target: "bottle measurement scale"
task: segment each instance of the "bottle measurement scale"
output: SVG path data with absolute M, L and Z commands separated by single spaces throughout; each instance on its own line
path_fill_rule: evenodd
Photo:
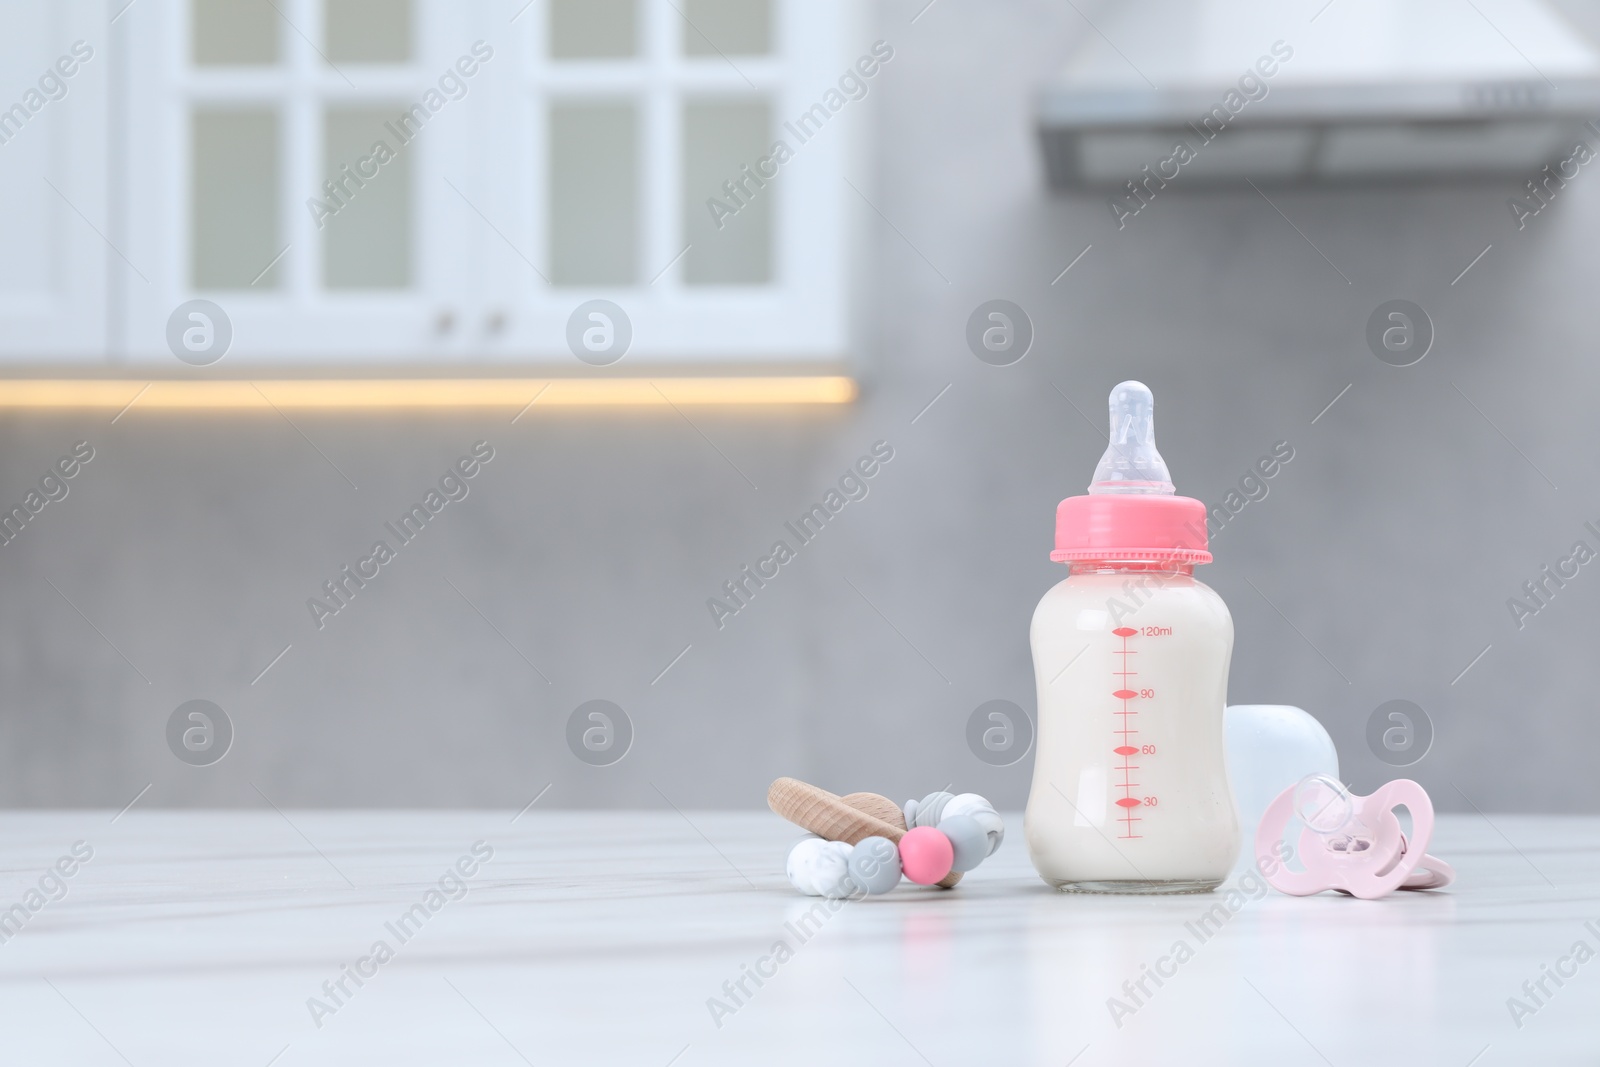
M 1113 654 L 1119 656 L 1118 670 L 1112 672 L 1116 688 L 1110 694 L 1122 704 L 1114 713 L 1117 717 L 1114 732 L 1118 742 L 1112 751 L 1120 757 L 1122 780 L 1116 784 L 1123 795 L 1114 802 L 1124 810 L 1118 821 L 1124 825 L 1118 838 L 1128 840 L 1142 838 L 1136 824 L 1144 821 L 1143 817 L 1135 814 L 1136 809 L 1159 807 L 1159 795 L 1137 793 L 1140 784 L 1131 777 L 1141 766 L 1132 762 L 1135 756 L 1154 756 L 1157 746 L 1136 741 L 1138 708 L 1136 701 L 1154 699 L 1154 689 L 1137 687 L 1137 663 L 1130 663 L 1128 657 L 1138 655 L 1138 650 L 1129 648 L 1129 639 L 1141 635 L 1150 637 L 1171 636 L 1172 627 L 1148 626 L 1141 629 L 1123 626 L 1111 632 L 1121 640 L 1121 648 L 1113 650 Z

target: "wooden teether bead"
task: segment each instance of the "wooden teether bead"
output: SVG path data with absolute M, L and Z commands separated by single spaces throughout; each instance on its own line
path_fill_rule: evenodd
M 905 817 L 899 806 L 886 797 L 876 794 L 864 792 L 858 792 L 847 795 L 842 798 L 844 802 L 857 810 L 880 819 L 903 830 L 907 828 Z
M 769 789 L 768 802 L 772 810 L 789 821 L 825 839 L 844 841 L 852 845 L 867 837 L 880 835 L 897 843 L 904 830 L 855 808 L 835 794 L 796 779 L 786 777 L 777 779 Z

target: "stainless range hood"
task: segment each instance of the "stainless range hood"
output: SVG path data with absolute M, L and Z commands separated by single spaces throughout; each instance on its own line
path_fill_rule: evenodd
M 1579 140 L 1600 153 L 1600 70 L 1600 53 L 1556 8 L 1537 0 L 1117 0 L 1109 5 L 1079 7 L 1090 26 L 1062 76 L 1038 95 L 1037 120 L 1051 187 L 1065 189 L 1180 179 L 1184 185 L 1223 182 L 1324 182 L 1454 178 L 1498 174 L 1535 176 L 1543 165 L 1570 159 Z

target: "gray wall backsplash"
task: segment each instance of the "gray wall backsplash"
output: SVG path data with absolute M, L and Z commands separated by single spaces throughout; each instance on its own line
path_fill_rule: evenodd
M 1056 502 L 1084 489 L 1104 445 L 1105 396 L 1117 381 L 1137 377 L 1155 390 L 1158 440 L 1180 491 L 1216 505 L 1280 441 L 1294 456 L 1217 534 L 1201 578 L 1223 595 L 1237 624 L 1229 700 L 1304 706 L 1332 732 L 1348 779 L 1363 792 L 1392 776 L 1418 778 L 1442 810 L 1600 811 L 1595 673 L 1600 564 L 1583 566 L 1519 624 L 1506 603 L 1600 527 L 1594 247 L 1600 235 L 1600 173 L 1588 168 L 1520 232 L 1505 204 L 1518 182 L 1344 189 L 1170 189 L 1119 231 L 1102 195 L 1048 195 L 1030 119 L 1031 94 L 1086 28 L 1070 7 L 1033 0 L 944 0 L 911 24 L 920 2 L 882 5 L 877 33 L 897 48 L 867 101 L 875 130 L 859 185 L 891 223 L 864 215 L 864 394 L 854 406 L 798 410 L 668 409 L 485 411 L 449 415 L 293 413 L 248 413 L 6 414 L 0 422 L 0 504 L 10 508 L 79 440 L 95 455 L 0 554 L 0 805 L 122 807 L 149 784 L 143 806 L 522 807 L 543 790 L 548 807 L 758 807 L 779 774 L 904 800 L 952 784 L 1012 810 L 1023 805 L 1033 759 L 995 768 L 968 750 L 967 719 L 986 700 L 1035 707 L 1027 628 L 1035 602 L 1066 571 L 1048 560 Z M 319 629 L 306 606 L 480 440 L 494 451 L 453 501 Z M 880 440 L 894 452 L 839 514 L 719 627 L 707 605 Z M 1421 304 L 1437 329 L 1428 357 L 1406 369 L 1382 364 L 1366 346 L 1367 317 L 1391 298 Z M 1008 368 L 980 363 L 964 340 L 970 312 L 996 297 L 1020 304 L 1036 330 L 1029 355 Z M 1415 702 L 1433 723 L 1432 750 L 1409 769 L 1386 766 L 1367 745 L 1372 711 L 1395 698 Z M 226 759 L 187 766 L 167 750 L 168 717 L 192 698 L 223 707 L 236 733 Z M 599 698 L 623 708 L 634 732 L 627 756 L 606 767 L 581 762 L 567 744 L 573 709 Z

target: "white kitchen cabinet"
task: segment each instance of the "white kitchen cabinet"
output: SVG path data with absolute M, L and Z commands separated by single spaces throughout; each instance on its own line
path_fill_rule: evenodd
M 584 342 L 630 335 L 624 368 L 839 368 L 851 348 L 849 313 L 864 204 L 848 180 L 870 99 L 888 75 L 849 0 L 139 0 L 110 27 L 126 60 L 115 72 L 116 137 L 98 149 L 111 157 L 110 214 L 120 218 L 121 250 L 139 271 L 105 270 L 121 313 L 110 320 L 110 363 L 181 370 L 169 346 L 169 318 L 188 300 L 212 300 L 232 325 L 226 368 L 299 376 L 322 368 L 469 373 L 588 368 Z M 596 299 L 617 306 L 626 322 L 579 313 Z
M 45 362 L 97 365 L 105 359 L 108 336 L 108 284 L 143 286 L 138 270 L 112 250 L 116 234 L 107 199 L 108 144 L 107 109 L 110 64 L 105 18 L 98 5 L 87 3 L 43 3 L 10 0 L 0 4 L 0 72 L 0 197 L 5 219 L 0 229 L 0 358 L 12 365 Z

